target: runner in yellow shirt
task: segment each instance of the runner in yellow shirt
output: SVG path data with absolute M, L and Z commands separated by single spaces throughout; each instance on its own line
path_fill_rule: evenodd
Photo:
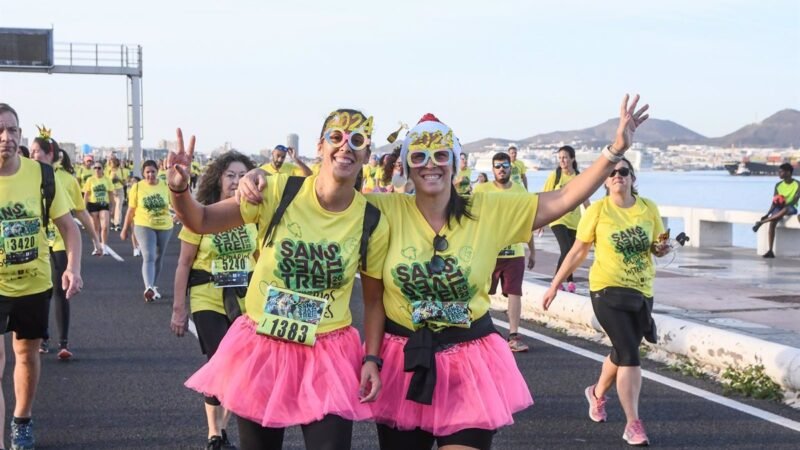
M 109 159 L 106 168 L 106 177 L 112 181 L 113 185 L 113 192 L 111 198 L 110 212 L 111 218 L 111 229 L 115 231 L 121 231 L 122 215 L 123 204 L 125 200 L 123 185 L 127 179 L 127 172 L 122 166 L 119 159 L 112 155 Z
M 376 177 L 379 171 L 379 167 L 378 163 L 379 157 L 377 154 L 371 154 L 370 157 L 369 163 L 363 166 L 362 175 L 363 182 L 361 192 L 366 194 L 375 190 L 376 184 Z
M 542 300 L 544 309 L 548 309 L 558 293 L 560 283 L 585 260 L 594 243 L 594 259 L 589 275 L 591 300 L 595 316 L 612 343 L 612 351 L 604 360 L 599 378 L 595 384 L 587 387 L 584 392 L 589 405 L 590 420 L 603 423 L 607 417 L 605 409 L 606 394 L 616 382 L 616 389 L 627 421 L 622 438 L 631 446 L 645 446 L 650 443 L 637 411 L 642 380 L 639 349 L 643 337 L 655 343 L 655 329 L 651 315 L 653 304 L 653 283 L 655 276 L 653 256 L 662 257 L 670 252 L 669 235 L 663 231 L 663 223 L 657 207 L 653 201 L 640 197 L 634 186 L 636 179 L 632 164 L 624 158 L 617 162 L 605 182 L 607 196 L 590 206 L 580 221 L 576 241 Z M 570 185 L 577 182 L 578 176 Z
M 128 209 L 121 234 L 121 238 L 125 241 L 131 226 L 142 255 L 142 276 L 145 288 L 143 296 L 146 303 L 162 298 L 156 284 L 162 268 L 164 256 L 172 233 L 173 221 L 170 212 L 170 196 L 166 185 L 157 178 L 158 165 L 152 160 L 148 160 L 143 163 L 142 172 L 144 179 L 135 184 L 130 190 Z
M 60 280 L 68 299 L 77 294 L 82 287 L 81 270 L 81 236 L 69 213 L 69 201 L 63 191 L 59 189 L 51 168 L 19 155 L 18 149 L 22 134 L 17 113 L 11 106 L 0 102 L 0 205 L 0 238 L 3 251 L 0 255 L 0 323 L 4 324 L 2 332 L 14 331 L 13 383 L 15 402 L 11 424 L 11 448 L 34 448 L 32 409 L 41 369 L 41 360 L 38 353 L 42 339 L 48 337 L 48 313 L 52 287 L 51 270 L 46 232 L 47 221 L 52 221 L 65 239 L 67 255 L 67 266 Z M 5 397 L 0 395 L 0 442 L 5 442 Z M 13 371 L 4 370 L 3 378 Z
M 323 160 L 319 176 L 307 177 L 300 185 L 291 184 L 298 189 L 276 226 L 269 227 L 292 179 L 282 174 L 265 177 L 265 189 L 258 206 L 230 199 L 202 207 L 186 193 L 187 178 L 185 167 L 194 151 L 193 137 L 185 153 L 180 132 L 178 136 L 179 152 L 170 155 L 171 171 L 169 180 L 176 212 L 186 226 L 200 233 L 214 233 L 251 223 L 258 224 L 261 253 L 246 295 L 246 315 L 235 320 L 214 357 L 185 383 L 191 388 L 218 398 L 223 405 L 238 416 L 241 448 L 279 448 L 286 426 L 301 425 L 308 448 L 350 448 L 353 421 L 369 419 L 372 414 L 366 402 L 374 401 L 380 389 L 378 349 L 383 338 L 384 317 L 381 302 L 382 271 L 390 232 L 385 221 L 353 187 L 368 156 L 373 121 L 358 111 L 341 109 L 331 113 L 325 120 L 318 145 Z M 365 344 L 363 348 L 358 333 L 351 325 L 350 301 L 355 276 L 360 267 L 365 306 Z M 364 225 L 368 217 L 374 218 L 374 227 Z
M 96 233 L 100 236 L 101 245 L 101 249 L 93 251 L 93 255 L 107 255 L 106 248 L 108 240 L 109 214 L 111 196 L 114 190 L 112 181 L 105 176 L 103 172 L 103 166 L 98 162 L 92 166 L 94 175 L 86 179 L 83 188 L 84 198 L 87 210 L 91 215 Z
M 454 180 L 454 185 L 456 186 L 456 190 L 459 195 L 469 195 L 472 191 L 471 181 L 472 171 L 468 165 L 468 154 L 464 153 L 460 154 L 459 166 L 459 170 Z
M 271 174 L 282 174 L 298 176 L 308 176 L 312 175 L 312 171 L 298 157 L 295 149 L 281 145 L 277 145 L 272 152 L 272 158 L 271 162 L 263 164 L 260 168 Z M 288 154 L 293 163 L 284 162 Z
M 511 159 L 512 169 L 511 176 L 511 180 L 516 183 L 521 184 L 525 187 L 526 191 L 528 189 L 527 176 L 527 168 L 522 161 L 517 159 L 517 155 L 518 151 L 517 147 L 512 145 L 508 148 L 508 153 Z
M 102 248 L 96 233 L 91 218 L 86 210 L 78 182 L 72 172 L 74 171 L 69 157 L 50 136 L 49 130 L 42 128 L 40 136 L 35 138 L 31 146 L 31 159 L 36 160 L 44 164 L 55 165 L 55 177 L 58 188 L 65 192 L 70 203 L 70 207 L 75 217 L 79 220 L 91 237 L 95 249 Z M 69 347 L 70 305 L 63 287 L 60 283 L 54 282 L 53 287 L 53 297 L 55 301 L 54 313 L 59 334 L 58 349 L 57 357 L 61 360 L 68 360 L 74 355 Z M 50 248 L 50 258 L 53 274 L 53 280 L 60 280 L 67 267 L 68 257 L 64 240 L 56 226 L 52 222 L 47 228 L 48 244 Z M 43 339 L 40 348 L 39 353 L 49 353 L 48 339 Z
M 185 225 L 180 232 L 181 249 L 175 276 L 173 308 L 171 328 L 178 337 L 185 335 L 188 324 L 187 297 L 190 301 L 190 309 L 202 351 L 210 361 L 233 321 L 244 311 L 244 296 L 257 256 L 257 227 L 251 223 L 230 230 L 214 234 L 196 234 Z M 209 205 L 233 197 L 240 178 L 255 166 L 248 157 L 236 151 L 228 151 L 217 158 L 209 167 L 200 184 L 195 197 L 200 204 Z M 207 448 L 230 448 L 231 444 L 226 431 L 231 414 L 221 406 L 219 400 L 212 396 L 205 396 L 205 409 L 207 422 L 209 426 Z
M 502 294 L 508 298 L 508 307 L 509 327 L 508 344 L 512 352 L 525 352 L 529 350 L 529 346 L 523 342 L 518 332 L 521 315 L 521 307 L 522 285 L 526 266 L 524 244 L 518 243 L 502 249 L 497 256 L 496 265 L 491 277 L 491 286 L 488 295 L 494 295 L 498 284 L 502 281 Z M 510 180 L 511 166 L 509 155 L 500 151 L 492 157 L 492 168 L 494 176 L 494 182 L 475 185 L 474 192 L 499 193 L 527 193 L 523 186 Z M 527 242 L 530 254 L 528 268 L 533 268 L 535 259 L 535 250 L 532 236 Z

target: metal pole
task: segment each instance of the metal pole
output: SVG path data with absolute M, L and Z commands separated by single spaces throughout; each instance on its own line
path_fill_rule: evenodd
M 133 173 L 137 176 L 141 176 L 142 149 L 141 144 L 141 121 L 142 117 L 141 112 L 141 77 L 137 76 L 129 76 L 128 78 L 131 85 L 131 94 L 132 128 L 132 145 L 134 162 Z

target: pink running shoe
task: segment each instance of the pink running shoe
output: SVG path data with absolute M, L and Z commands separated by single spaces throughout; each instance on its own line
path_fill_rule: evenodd
M 559 291 L 565 291 L 565 288 L 563 283 L 561 283 L 558 288 Z
M 625 430 L 622 438 L 630 445 L 633 446 L 649 446 L 649 441 L 641 420 L 636 420 L 625 426 Z
M 59 360 L 65 361 L 68 360 L 72 358 L 73 354 L 66 346 L 63 346 L 59 351 L 57 355 Z
M 576 284 L 573 282 L 569 282 L 567 285 L 567 291 L 571 293 L 575 293 L 576 291 Z
M 589 416 L 592 421 L 600 423 L 607 421 L 607 414 L 605 410 L 605 406 L 607 399 L 606 395 L 600 398 L 596 398 L 594 392 L 595 385 L 591 385 L 585 389 L 585 395 L 589 405 Z

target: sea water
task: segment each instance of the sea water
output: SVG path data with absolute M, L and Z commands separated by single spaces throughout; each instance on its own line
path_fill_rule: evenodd
M 775 184 L 781 180 L 776 176 L 732 176 L 726 171 L 690 171 L 682 172 L 645 171 L 637 173 L 636 186 L 641 196 L 652 200 L 660 206 L 677 206 L 750 211 L 766 214 L 770 206 Z M 756 248 L 756 234 L 751 230 L 752 225 L 733 224 L 733 246 Z M 529 191 L 536 192 L 541 190 L 550 171 L 529 171 L 527 174 Z M 682 219 L 670 218 L 669 223 L 672 237 L 685 230 Z M 595 200 L 605 195 L 605 190 L 601 187 L 590 199 Z M 491 180 L 493 174 L 487 173 Z

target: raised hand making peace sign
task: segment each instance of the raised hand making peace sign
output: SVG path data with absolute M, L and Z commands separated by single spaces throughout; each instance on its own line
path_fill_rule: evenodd
M 180 192 L 184 191 L 188 188 L 191 176 L 190 169 L 194 154 L 195 138 L 193 134 L 190 139 L 188 149 L 185 149 L 182 131 L 179 127 L 177 130 L 177 152 L 169 152 L 167 159 L 167 166 L 168 170 L 167 181 L 169 188 L 174 192 Z
M 636 108 L 640 97 L 638 94 L 634 96 L 633 101 L 628 107 L 629 95 L 625 94 L 620 109 L 620 120 L 615 137 L 615 141 L 612 146 L 612 150 L 616 153 L 620 154 L 627 150 L 632 143 L 634 134 L 636 130 L 650 115 L 644 113 L 648 110 L 649 105 L 645 105 L 637 111 Z

